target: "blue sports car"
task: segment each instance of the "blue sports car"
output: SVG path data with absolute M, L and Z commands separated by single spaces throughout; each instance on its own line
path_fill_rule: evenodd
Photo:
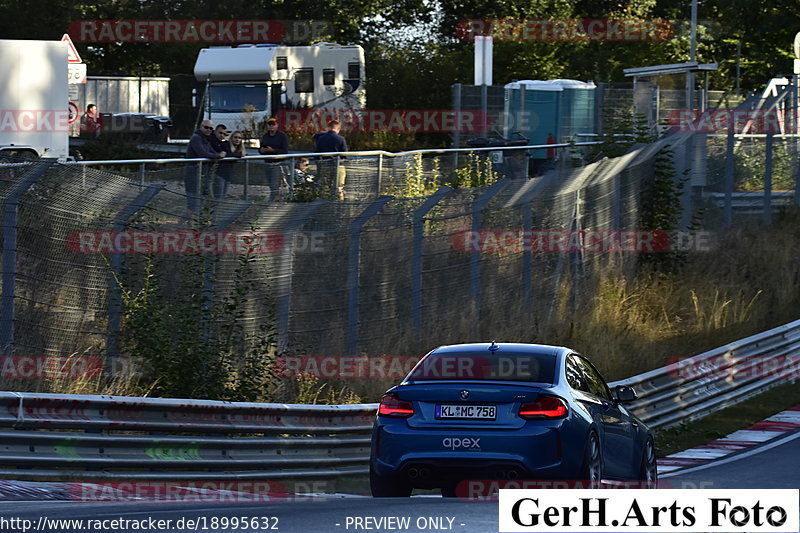
M 531 344 L 493 343 L 444 346 L 434 349 L 419 362 L 401 384 L 388 390 L 381 401 L 372 435 L 370 469 L 371 492 L 375 497 L 408 496 L 414 488 L 441 488 L 444 496 L 454 495 L 456 484 L 465 479 L 501 479 L 586 480 L 590 483 L 599 483 L 601 479 L 641 480 L 648 486 L 655 486 L 657 474 L 653 435 L 647 427 L 623 406 L 637 397 L 630 387 L 617 387 L 612 391 L 592 364 L 570 348 Z

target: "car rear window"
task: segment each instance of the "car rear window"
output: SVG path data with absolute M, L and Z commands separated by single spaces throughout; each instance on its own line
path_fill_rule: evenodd
M 522 381 L 553 384 L 554 380 L 556 356 L 551 354 L 515 352 L 493 353 L 485 351 L 473 353 L 443 352 L 430 354 L 421 360 L 407 376 L 406 381 L 439 380 L 476 380 L 499 381 Z

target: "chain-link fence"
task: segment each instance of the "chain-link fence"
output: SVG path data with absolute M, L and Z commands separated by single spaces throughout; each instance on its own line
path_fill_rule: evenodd
M 123 338 L 132 304 L 154 274 L 172 300 L 188 302 L 201 296 L 202 320 L 254 333 L 268 326 L 279 350 L 329 355 L 356 354 L 419 354 L 439 344 L 473 341 L 527 339 L 593 297 L 600 275 L 608 265 L 630 270 L 648 248 L 629 244 L 624 232 L 639 229 L 643 188 L 653 178 L 656 153 L 666 146 L 679 149 L 691 136 L 675 135 L 622 156 L 574 168 L 561 164 L 531 179 L 508 179 L 501 174 L 502 164 L 485 156 L 429 151 L 391 157 L 387 154 L 351 156 L 339 162 L 346 168 L 346 201 L 321 197 L 307 201 L 270 201 L 264 162 L 244 160 L 235 164 L 227 197 L 216 199 L 201 192 L 204 175 L 190 164 L 140 162 L 122 170 L 42 161 L 4 167 L 0 191 L 4 204 L 1 342 L 6 356 L 63 356 L 89 352 L 106 361 L 124 352 Z M 268 240 L 267 244 L 245 254 L 233 244 L 245 234 Z M 186 192 L 185 184 L 196 179 L 198 208 L 186 211 L 193 195 Z M 136 235 L 148 238 L 140 247 Z M 300 194 L 292 188 L 281 194 Z

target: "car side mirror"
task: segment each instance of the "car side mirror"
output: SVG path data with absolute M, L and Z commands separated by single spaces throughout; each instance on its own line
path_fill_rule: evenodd
M 633 388 L 626 386 L 616 386 L 613 391 L 612 395 L 615 400 L 619 403 L 627 403 L 636 400 L 638 396 Z

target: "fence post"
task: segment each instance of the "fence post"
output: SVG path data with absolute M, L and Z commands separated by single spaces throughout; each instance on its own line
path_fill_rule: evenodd
M 734 172 L 735 156 L 734 152 L 735 140 L 733 122 L 731 121 L 728 128 L 727 138 L 726 157 L 724 188 L 724 201 L 723 224 L 726 229 L 732 227 L 732 198 L 734 182 Z
M 473 235 L 481 230 L 481 213 L 488 205 L 491 200 L 509 184 L 511 180 L 503 178 L 496 181 L 495 183 L 488 187 L 486 191 L 473 202 L 472 211 L 472 227 Z M 476 324 L 480 323 L 480 303 L 481 267 L 482 254 L 482 250 L 473 250 L 470 254 L 470 270 L 471 292 L 475 314 Z
M 119 284 L 122 273 L 122 251 L 115 251 L 111 257 L 111 264 L 112 274 L 109 280 L 108 314 L 106 350 L 106 370 L 110 375 L 114 369 L 114 358 L 118 357 L 119 353 L 118 338 L 121 327 L 122 301 L 121 293 L 122 289 Z M 115 216 L 113 228 L 115 232 L 123 231 L 131 218 L 140 210 L 146 206 L 165 186 L 161 184 L 152 184 L 143 190 Z
M 215 271 L 216 259 L 218 259 L 218 254 L 206 253 L 204 259 L 203 300 L 202 307 L 204 314 L 211 309 L 214 299 L 215 284 L 216 278 Z M 223 217 L 217 220 L 209 227 L 207 231 L 222 231 L 227 229 L 230 224 L 234 221 L 252 205 L 252 202 L 240 201 L 231 208 L 225 211 Z M 204 341 L 208 342 L 209 336 L 209 327 L 206 322 L 203 329 Z
M 144 162 L 140 164 L 139 173 L 139 183 L 140 187 L 145 185 L 146 171 L 146 162 L 145 164 Z
M 764 221 L 765 225 L 771 225 L 772 219 L 772 212 L 771 199 L 772 189 L 773 167 L 774 132 L 768 131 L 766 139 L 765 155 L 766 159 L 765 164 L 764 187 Z
M 532 248 L 533 244 L 532 239 L 532 233 L 533 216 L 532 203 L 536 196 L 554 181 L 556 181 L 554 173 L 548 173 L 537 181 L 528 181 L 519 192 L 519 199 L 515 205 L 521 205 L 522 213 L 523 235 L 531 237 L 522 239 L 523 244 L 522 261 L 522 284 L 523 304 L 527 313 L 531 314 L 533 301 L 532 288 L 533 258 Z
M 293 218 L 284 228 L 284 245 L 279 267 L 277 291 L 277 319 L 278 353 L 282 353 L 289 347 L 289 324 L 291 309 L 291 297 L 294 255 L 294 233 L 299 228 L 323 205 L 328 201 L 318 198 L 314 202 L 307 204 L 297 217 Z
M 2 289 L 2 303 L 0 315 L 0 343 L 3 355 L 14 355 L 14 333 L 15 311 L 14 307 L 16 274 L 18 213 L 19 199 L 30 187 L 36 183 L 55 162 L 55 159 L 41 159 L 31 165 L 30 169 L 23 175 L 18 183 L 12 187 L 3 202 L 3 241 L 2 248 L 3 258 Z
M 294 199 L 294 185 L 296 164 L 295 157 L 290 155 L 288 159 L 288 165 L 286 164 L 286 160 L 281 160 L 282 165 L 286 172 L 284 173 L 285 177 L 285 181 L 288 189 L 288 199 Z M 288 201 L 285 198 L 284 201 Z
M 422 310 L 423 288 L 422 272 L 423 268 L 423 228 L 424 218 L 431 209 L 441 201 L 446 195 L 450 193 L 453 189 L 447 186 L 442 186 L 422 204 L 419 208 L 414 211 L 413 220 L 412 271 L 411 275 L 412 279 L 412 329 L 418 342 L 422 340 Z
M 386 203 L 394 198 L 391 196 L 381 196 L 371 203 L 350 225 L 350 242 L 348 260 L 347 292 L 348 314 L 346 340 L 347 352 L 351 355 L 357 355 L 359 342 L 359 312 L 360 280 L 361 234 L 363 227 L 369 219 L 380 211 Z

